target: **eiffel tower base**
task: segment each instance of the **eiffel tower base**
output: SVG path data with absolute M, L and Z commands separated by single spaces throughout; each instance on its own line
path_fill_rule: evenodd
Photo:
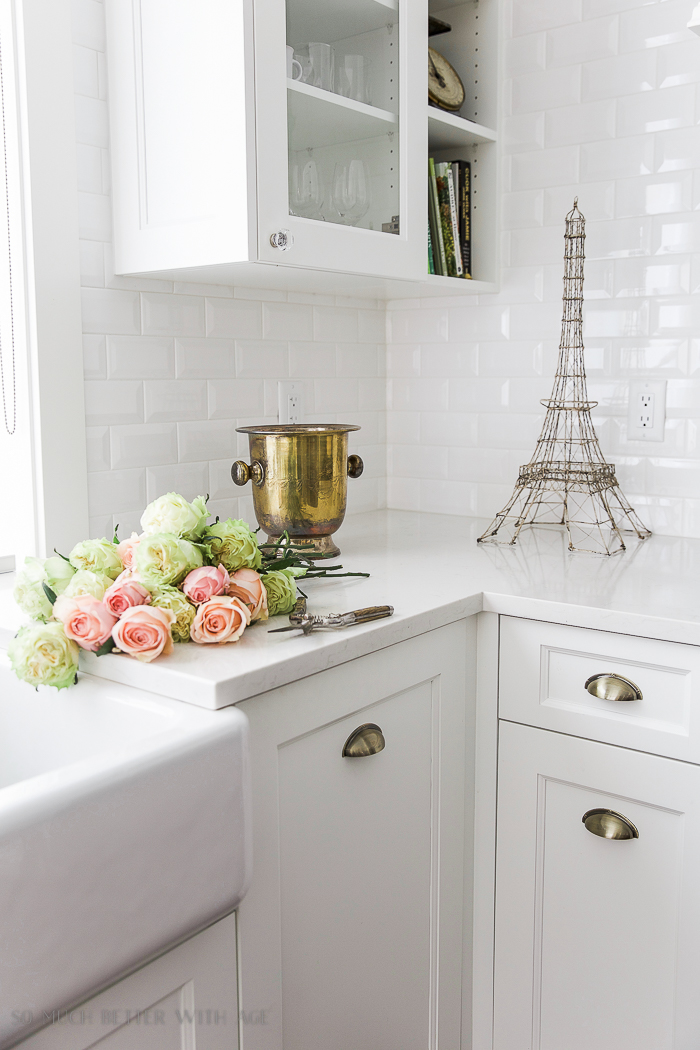
M 626 549 L 622 533 L 632 533 L 642 540 L 651 535 L 624 496 L 614 476 L 614 468 L 605 463 L 597 465 L 606 469 L 589 472 L 599 477 L 582 477 L 573 483 L 542 471 L 533 479 L 531 464 L 523 468 L 510 501 L 494 520 L 477 542 L 489 542 L 504 545 L 514 545 L 523 529 L 535 526 L 548 526 L 563 527 L 567 530 L 569 551 L 600 554 L 608 556 L 622 552 Z M 601 472 L 608 477 L 600 478 Z

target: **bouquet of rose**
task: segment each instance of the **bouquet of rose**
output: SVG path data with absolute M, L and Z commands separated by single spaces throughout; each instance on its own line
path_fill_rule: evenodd
M 33 685 L 51 685 L 61 689 L 76 683 L 80 648 L 102 655 L 113 651 L 147 662 L 172 652 L 174 643 L 221 644 L 239 640 L 249 624 L 292 611 L 297 598 L 297 577 L 363 576 L 367 573 L 338 573 L 341 565 L 321 567 L 285 536 L 278 542 L 258 544 L 256 535 L 243 520 L 209 521 L 205 498 L 198 496 L 190 503 L 177 493 L 168 493 L 148 505 L 141 518 L 142 531 L 119 543 L 116 531 L 113 539 L 84 540 L 76 545 L 67 557 L 27 558 L 14 590 L 15 601 L 35 622 L 21 628 L 9 647 L 8 655 L 17 677 Z

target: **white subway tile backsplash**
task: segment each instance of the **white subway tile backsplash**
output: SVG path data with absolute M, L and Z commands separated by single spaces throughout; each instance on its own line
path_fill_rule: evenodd
M 109 129 L 107 105 L 106 101 L 82 95 L 75 95 L 76 134 L 78 143 L 104 148 L 109 148 Z
M 209 297 L 205 300 L 206 306 L 206 336 L 248 339 L 259 339 L 262 335 L 262 310 L 260 301 L 247 299 L 229 299 Z
M 148 423 L 128 426 L 114 426 L 110 428 L 111 448 L 111 465 L 113 469 L 122 469 L 171 463 L 177 459 L 177 435 L 175 425 L 159 425 Z
M 584 103 L 550 110 L 546 115 L 544 144 L 548 147 L 561 146 L 573 146 L 580 143 L 589 142 L 612 138 L 615 134 L 616 127 L 615 115 L 617 102 L 607 99 L 594 102 Z
M 144 383 L 144 409 L 146 423 L 153 423 L 170 421 L 174 422 L 197 419 L 206 419 L 208 414 L 207 382 L 203 380 L 190 380 L 185 383 L 179 380 L 149 380 Z
M 146 471 L 147 498 L 149 502 L 161 495 L 171 491 L 177 491 L 190 501 L 197 495 L 206 496 L 210 490 L 209 479 L 208 462 L 199 463 L 175 463 L 149 466 Z
M 358 325 L 357 310 L 348 308 L 316 306 L 313 311 L 313 338 L 317 341 L 336 341 L 340 332 L 347 341 L 358 341 Z
M 88 476 L 88 490 L 89 512 L 92 517 L 120 514 L 123 510 L 141 513 L 146 504 L 146 472 L 144 467 L 130 470 L 115 470 L 91 472 Z M 122 528 L 122 535 L 129 535 L 131 530 Z
M 336 375 L 336 351 L 335 342 L 290 342 L 289 347 L 289 374 L 292 379 L 303 378 L 327 377 Z M 342 329 L 336 329 L 336 333 Z
M 511 189 L 515 191 L 520 190 L 534 189 L 567 184 L 577 180 L 579 167 L 578 146 L 546 149 L 535 152 L 516 154 L 511 158 L 512 168 Z
M 649 48 L 657 48 L 686 40 L 688 32 L 687 23 L 689 18 L 688 5 L 684 0 L 665 0 L 665 2 L 639 6 L 620 15 L 620 30 L 619 47 L 621 52 L 633 51 Z
M 509 39 L 504 42 L 504 57 L 505 65 L 508 75 L 515 76 L 544 69 L 546 58 L 546 35 L 543 31 Z
M 578 65 L 551 71 L 539 71 L 513 77 L 510 90 L 511 102 L 511 111 L 513 115 L 544 111 L 556 105 L 564 106 L 574 104 L 580 100 L 581 88 L 581 71 Z
M 106 343 L 106 337 L 102 335 L 83 335 L 83 366 L 85 379 L 107 379 Z
M 310 305 L 284 303 L 266 302 L 262 304 L 263 324 L 263 337 L 268 339 L 307 340 L 315 339 L 313 318 L 314 310 Z
M 80 240 L 80 271 L 81 283 L 83 287 L 104 287 L 104 282 L 103 245 L 96 241 Z
M 143 421 L 143 390 L 140 381 L 95 380 L 85 382 L 85 400 L 86 422 L 88 426 L 135 423 Z
M 573 64 L 599 60 L 616 54 L 618 41 L 618 19 L 615 15 L 576 23 L 549 30 L 547 34 L 546 57 L 548 69 L 569 66 Z
M 109 470 L 111 466 L 110 445 L 110 428 L 106 426 L 91 427 L 86 428 L 86 440 L 88 471 L 96 471 Z
M 209 418 L 214 419 L 230 419 L 239 416 L 253 416 L 262 415 L 264 410 L 264 384 L 262 379 L 238 379 L 218 379 L 210 380 L 208 384 L 209 398 Z
M 236 421 L 232 419 L 185 422 L 177 424 L 178 436 L 179 460 L 184 463 L 215 460 L 234 452 L 237 447 L 236 434 Z
M 529 0 L 513 0 L 512 7 L 512 30 L 513 36 L 519 36 L 558 26 L 580 22 L 582 15 L 582 0 L 538 0 L 537 4 Z
M 695 94 L 696 90 L 694 85 L 685 85 L 626 97 L 617 100 L 617 135 L 621 137 L 659 131 L 666 131 L 693 125 L 695 117 Z
M 84 288 L 82 294 L 83 331 L 87 333 L 112 334 L 140 334 L 140 302 L 138 293 L 119 290 Z
M 149 335 L 205 336 L 205 316 L 203 299 L 193 296 L 148 292 L 141 292 L 143 334 Z
M 249 378 L 260 377 L 268 378 L 272 377 L 285 378 L 289 374 L 289 351 L 287 343 L 267 340 L 240 340 L 236 341 L 236 376 Z
M 72 0 L 72 33 L 73 43 L 100 52 L 104 52 L 106 43 L 105 34 L 104 8 L 102 3 L 97 0 Z
M 176 368 L 178 379 L 232 378 L 236 373 L 235 343 L 233 339 L 208 338 L 179 338 L 175 340 Z
M 107 338 L 107 350 L 109 379 L 167 379 L 175 377 L 175 359 L 174 342 L 172 338 L 151 336 L 128 336 L 112 335 Z
M 383 377 L 385 373 L 385 364 L 384 359 L 385 349 L 383 344 L 357 344 L 341 342 L 336 345 L 335 373 L 339 378 L 348 377 Z
M 102 150 L 98 147 L 76 143 L 77 172 L 78 176 L 78 191 L 97 194 L 105 192 L 102 175 Z

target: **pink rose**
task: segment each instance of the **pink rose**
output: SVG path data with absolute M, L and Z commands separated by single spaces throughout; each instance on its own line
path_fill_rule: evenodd
M 63 623 L 66 635 L 84 649 L 94 651 L 100 648 L 110 636 L 117 618 L 103 602 L 90 595 L 83 595 L 73 598 L 60 595 L 56 600 L 53 609 L 54 617 Z
M 110 610 L 115 616 L 120 617 L 127 609 L 144 604 L 150 604 L 151 596 L 148 590 L 131 576 L 130 578 L 124 578 L 128 574 L 122 573 L 118 579 L 109 587 L 105 593 L 103 600 Z
M 144 662 L 150 662 L 161 654 L 168 655 L 173 649 L 171 626 L 176 620 L 175 614 L 167 609 L 140 605 L 127 608 L 112 630 L 112 636 L 116 645 L 119 650 Z
M 136 550 L 141 540 L 141 536 L 133 531 L 131 537 L 123 541 L 117 545 L 117 553 L 120 558 L 125 569 L 129 570 L 135 568 L 135 562 Z
M 251 622 L 258 620 L 263 621 L 268 619 L 267 593 L 260 576 L 257 572 L 249 568 L 242 568 L 231 574 L 227 594 L 237 597 L 249 608 L 251 615 Z
M 180 587 L 188 599 L 194 604 L 199 605 L 224 592 L 229 582 L 229 575 L 224 565 L 218 567 L 208 566 L 197 568 L 189 572 Z
M 250 621 L 250 610 L 236 596 L 218 595 L 200 605 L 190 630 L 190 637 L 195 643 L 202 644 L 221 643 L 237 641 Z

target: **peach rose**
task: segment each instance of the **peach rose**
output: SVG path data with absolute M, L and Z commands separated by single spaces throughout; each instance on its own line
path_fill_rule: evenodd
M 131 576 L 125 579 L 126 573 L 122 573 L 115 583 L 110 586 L 105 593 L 103 601 L 114 615 L 119 617 L 129 608 L 151 603 L 151 596 L 148 590 Z
M 267 593 L 260 576 L 256 571 L 249 568 L 242 568 L 231 574 L 226 594 L 239 598 L 249 608 L 251 615 L 251 623 L 258 620 L 263 621 L 268 619 Z
M 200 644 L 222 643 L 237 641 L 243 633 L 250 620 L 250 612 L 247 606 L 236 597 L 219 594 L 199 606 L 190 630 L 190 636 L 193 642 Z
M 193 569 L 186 576 L 181 586 L 182 591 L 193 604 L 199 605 L 224 592 L 229 582 L 229 573 L 221 564 L 219 567 L 205 566 Z
M 103 602 L 90 595 L 81 595 L 73 599 L 60 594 L 53 607 L 54 617 L 63 623 L 66 636 L 85 650 L 97 651 L 109 638 L 117 618 Z
M 131 537 L 118 544 L 116 549 L 119 557 L 125 569 L 129 570 L 135 568 L 135 560 L 136 550 L 141 540 L 141 536 L 135 532 L 132 532 Z
M 150 662 L 161 654 L 168 655 L 173 649 L 171 626 L 177 617 L 168 609 L 140 605 L 127 608 L 112 630 L 112 636 L 116 645 L 119 650 L 144 662 Z

